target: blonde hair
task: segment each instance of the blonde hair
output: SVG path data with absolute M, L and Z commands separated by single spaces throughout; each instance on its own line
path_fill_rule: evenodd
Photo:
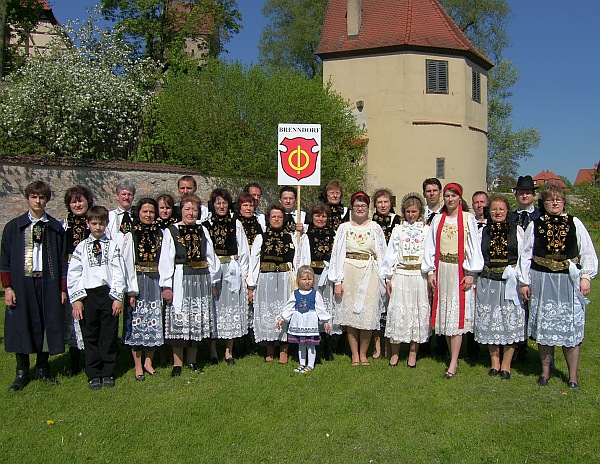
M 307 265 L 303 265 L 298 269 L 297 274 L 297 280 L 300 280 L 302 275 L 308 273 L 310 274 L 313 280 L 315 279 L 315 275 L 313 270 L 311 266 Z

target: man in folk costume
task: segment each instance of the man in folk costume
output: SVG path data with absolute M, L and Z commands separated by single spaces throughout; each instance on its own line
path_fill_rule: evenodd
M 109 222 L 106 231 L 106 235 L 111 239 L 115 241 L 121 250 L 122 248 L 124 235 L 131 232 L 135 216 L 135 211 L 133 205 L 136 189 L 135 185 L 128 179 L 117 184 L 115 191 L 118 203 L 117 208 L 109 212 Z
M 50 374 L 49 356 L 64 353 L 64 338 L 62 320 L 62 305 L 66 300 L 66 288 L 67 258 L 65 232 L 60 223 L 45 212 L 46 203 L 51 199 L 51 190 L 48 184 L 41 181 L 35 181 L 27 186 L 25 193 L 29 207 L 28 212 L 10 221 L 5 227 L 3 232 L 0 259 L 1 280 L 5 290 L 5 302 L 6 306 L 4 342 L 6 351 L 16 353 L 16 378 L 9 388 L 9 392 L 15 392 L 23 389 L 29 381 L 29 355 L 36 352 L 36 374 L 41 381 L 57 385 L 58 381 Z
M 442 195 L 442 185 L 439 179 L 435 178 L 428 178 L 423 181 L 422 186 L 423 196 L 426 202 L 424 214 L 424 218 L 426 225 L 430 225 L 434 216 L 440 212 L 443 206 Z M 435 355 L 438 357 L 448 357 L 448 352 L 447 345 L 442 336 L 433 334 L 432 338 L 435 342 Z M 420 353 L 423 354 L 431 353 L 431 341 L 421 344 Z
M 196 195 L 197 189 L 197 181 L 192 175 L 183 175 L 178 181 L 178 192 L 180 196 L 180 200 L 189 195 Z M 199 223 L 209 220 L 212 214 L 207 206 L 201 203 L 200 208 L 200 213 Z M 174 204 L 173 213 L 174 217 L 180 222 L 182 218 L 181 207 L 181 201 Z
M 538 187 L 534 185 L 534 181 L 530 175 L 519 177 L 516 185 L 513 190 L 517 204 L 517 210 L 513 212 L 509 215 L 509 222 L 517 225 L 517 232 L 521 240 L 524 239 L 525 231 L 530 222 L 537 220 L 540 216 L 540 212 L 534 204 L 536 196 L 535 192 Z M 527 336 L 524 342 L 519 343 L 513 358 L 513 362 L 524 362 L 527 358 Z M 527 327 L 529 312 L 529 303 L 524 301 L 525 311 L 525 326 Z
M 428 226 L 435 215 L 440 212 L 443 206 L 442 195 L 442 185 L 439 179 L 435 178 L 429 178 L 424 180 L 422 187 L 423 191 L 423 195 L 426 201 L 424 218 Z

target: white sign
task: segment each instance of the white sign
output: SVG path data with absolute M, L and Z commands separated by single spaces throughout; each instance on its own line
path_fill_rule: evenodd
M 320 185 L 321 157 L 321 124 L 278 124 L 278 185 Z

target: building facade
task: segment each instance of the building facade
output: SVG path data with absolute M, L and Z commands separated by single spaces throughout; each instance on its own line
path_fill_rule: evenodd
M 331 82 L 332 88 L 350 101 L 359 124 L 363 124 L 367 130 L 366 167 L 366 186 L 369 191 L 386 186 L 399 195 L 409 191 L 419 191 L 424 178 L 437 177 L 443 182 L 460 182 L 466 193 L 486 188 L 487 148 L 487 72 L 493 65 L 473 47 L 437 0 L 330 0 L 320 42 L 316 52 L 323 61 L 323 78 L 325 83 Z

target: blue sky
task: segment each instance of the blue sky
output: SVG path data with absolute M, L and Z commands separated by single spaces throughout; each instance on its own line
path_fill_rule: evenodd
M 598 55 L 597 21 L 600 16 L 600 2 L 596 0 L 508 0 L 515 16 L 509 25 L 508 32 L 512 45 L 504 54 L 517 66 L 521 78 L 513 88 L 513 128 L 536 127 L 542 135 L 541 145 L 533 152 L 534 157 L 520 163 L 519 173 L 535 175 L 543 170 L 549 170 L 574 181 L 579 169 L 593 168 L 600 158 L 600 119 L 598 115 L 600 95 L 596 89 L 600 73 L 600 61 Z M 257 46 L 264 21 L 261 10 L 264 0 L 237 0 L 238 7 L 242 13 L 244 28 L 226 46 L 230 53 L 224 58 L 240 60 L 245 63 L 256 62 L 258 54 Z M 86 7 L 95 4 L 96 0 L 50 0 L 55 14 L 61 23 L 86 17 Z

